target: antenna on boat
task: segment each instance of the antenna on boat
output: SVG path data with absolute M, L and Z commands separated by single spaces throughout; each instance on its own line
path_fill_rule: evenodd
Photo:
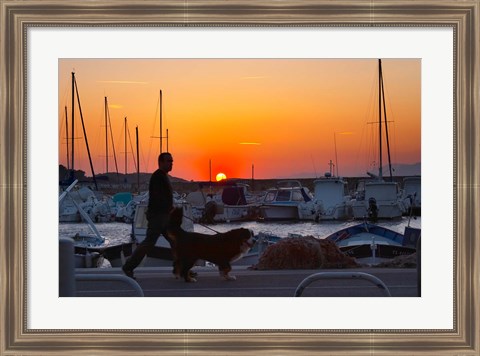
M 337 153 L 336 136 L 336 132 L 334 132 L 334 141 L 335 157 L 336 174 L 337 178 L 338 176 L 338 158 Z
M 334 173 L 335 165 L 332 161 L 331 159 L 329 163 L 330 169 L 330 175 L 332 176 Z

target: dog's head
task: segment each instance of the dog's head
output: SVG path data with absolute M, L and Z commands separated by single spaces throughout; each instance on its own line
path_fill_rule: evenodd
M 249 229 L 243 228 L 232 230 L 226 234 L 231 234 L 232 240 L 236 240 L 236 245 L 239 250 L 230 261 L 233 262 L 241 258 L 252 248 L 255 243 L 253 231 Z
M 255 244 L 254 235 L 253 231 L 249 229 L 243 228 L 241 228 L 236 231 L 238 231 L 238 235 L 240 239 L 241 243 L 241 252 L 244 253 L 248 252 L 253 246 Z

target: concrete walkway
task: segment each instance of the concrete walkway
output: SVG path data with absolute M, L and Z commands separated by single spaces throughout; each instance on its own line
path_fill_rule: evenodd
M 314 270 L 278 270 L 262 271 L 250 270 L 243 267 L 235 267 L 231 274 L 237 277 L 237 281 L 227 281 L 221 278 L 217 270 L 212 267 L 194 267 L 198 275 L 196 283 L 187 283 L 182 280 L 173 278 L 170 267 L 140 267 L 135 270 L 136 280 L 142 289 L 145 297 L 293 297 L 298 286 L 306 278 L 315 273 L 326 272 L 356 273 L 360 272 L 370 274 L 379 279 L 386 285 L 392 297 L 417 297 L 417 269 L 369 268 Z M 385 292 L 367 280 L 356 278 L 342 279 L 316 280 L 307 286 L 300 297 L 380 297 L 385 296 Z M 76 287 L 77 297 L 118 297 L 135 296 L 132 288 L 126 284 L 113 281 L 76 281 Z M 75 273 L 90 274 L 123 274 L 119 267 L 105 269 L 77 269 Z

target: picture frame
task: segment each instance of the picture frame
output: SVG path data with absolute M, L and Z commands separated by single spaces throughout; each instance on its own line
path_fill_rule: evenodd
M 187 354 L 300 354 L 396 354 L 475 355 L 480 351 L 479 332 L 479 232 L 479 144 L 479 59 L 480 3 L 476 0 L 454 1 L 450 0 L 346 1 L 225 1 L 211 2 L 204 0 L 187 2 L 163 1 L 33 1 L 0 0 L 1 36 L 2 49 L 0 60 L 1 80 L 0 103 L 1 111 L 0 121 L 2 136 L 0 143 L 0 207 L 3 212 L 0 222 L 0 301 L 0 353 L 8 355 L 25 354 Z M 30 26 L 175 26 L 189 28 L 216 26 L 323 26 L 360 28 L 365 27 L 408 27 L 437 26 L 453 28 L 455 34 L 454 111 L 455 120 L 454 133 L 454 226 L 456 238 L 454 246 L 454 328 L 450 330 L 286 330 L 140 330 L 32 330 L 27 328 L 28 309 L 27 300 L 27 189 L 27 134 L 26 56 L 27 42 L 26 29 Z

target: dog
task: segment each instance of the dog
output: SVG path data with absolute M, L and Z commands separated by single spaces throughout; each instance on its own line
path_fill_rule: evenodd
M 235 276 L 228 274 L 231 270 L 231 263 L 241 258 L 254 244 L 253 233 L 250 229 L 241 228 L 214 235 L 210 235 L 186 231 L 181 228 L 183 213 L 182 208 L 174 208 L 170 214 L 170 219 L 166 231 L 167 236 L 172 242 L 173 255 L 175 256 L 174 265 L 174 273 L 177 277 L 184 278 L 186 282 L 197 282 L 190 270 L 194 265 L 196 261 L 200 259 L 208 261 L 217 265 L 221 276 L 227 280 L 231 281 L 236 280 Z

